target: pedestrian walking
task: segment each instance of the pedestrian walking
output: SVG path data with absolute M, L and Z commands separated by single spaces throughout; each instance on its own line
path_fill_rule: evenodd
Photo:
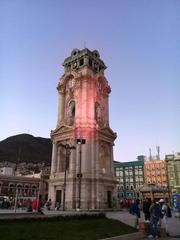
M 164 199 L 160 199 L 159 201 L 161 208 L 162 218 L 161 222 L 161 226 L 165 228 L 166 234 L 168 236 L 169 236 L 168 225 L 168 217 L 171 217 L 172 216 L 171 211 L 169 206 L 165 201 Z
M 134 215 L 135 216 L 135 220 L 134 227 L 137 229 L 139 229 L 139 224 L 140 212 L 140 208 L 139 203 L 140 205 L 140 200 L 138 199 L 136 199 L 134 203 L 130 206 L 130 211 L 129 209 L 130 214 Z

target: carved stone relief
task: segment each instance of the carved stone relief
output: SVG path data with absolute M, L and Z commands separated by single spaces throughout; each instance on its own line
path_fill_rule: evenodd
M 75 101 L 73 100 L 71 100 L 68 105 L 67 110 L 67 124 L 71 126 L 74 124 L 75 112 Z

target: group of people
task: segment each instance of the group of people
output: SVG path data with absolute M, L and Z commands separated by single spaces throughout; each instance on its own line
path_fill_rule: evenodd
M 159 231 L 160 227 L 164 228 L 167 236 L 169 235 L 168 228 L 168 217 L 171 217 L 171 211 L 169 206 L 165 201 L 164 199 L 160 199 L 159 201 L 155 201 L 151 203 L 152 202 L 148 199 L 145 199 L 143 203 L 143 208 L 142 208 L 146 222 L 150 223 L 149 224 L 149 233 L 148 238 L 158 238 L 159 236 Z M 138 198 L 130 207 L 130 213 L 134 215 L 135 215 L 135 227 L 138 228 L 140 216 L 140 201 Z

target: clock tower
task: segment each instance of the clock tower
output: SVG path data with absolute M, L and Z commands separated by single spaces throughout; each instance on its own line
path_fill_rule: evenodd
M 113 147 L 116 134 L 111 129 L 109 125 L 109 96 L 111 89 L 104 75 L 104 71 L 106 67 L 97 50 L 91 51 L 86 48 L 82 50 L 74 49 L 69 57 L 65 59 L 63 64 L 64 68 L 64 73 L 57 86 L 59 98 L 57 125 L 55 130 L 51 131 L 51 137 L 53 145 L 51 168 L 51 172 L 49 182 L 49 197 L 57 207 L 64 209 L 102 209 L 111 208 L 112 198 L 116 196 L 116 180 L 114 175 L 113 158 Z

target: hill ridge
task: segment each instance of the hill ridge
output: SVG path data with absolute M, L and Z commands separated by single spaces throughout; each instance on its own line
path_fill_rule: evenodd
M 16 135 L 12 136 L 11 136 L 1 141 L 0 142 L 0 162 L 6 161 L 11 162 L 27 162 L 40 163 L 44 162 L 46 163 L 50 163 L 51 159 L 52 145 L 50 138 L 36 137 L 32 135 L 24 133 Z

